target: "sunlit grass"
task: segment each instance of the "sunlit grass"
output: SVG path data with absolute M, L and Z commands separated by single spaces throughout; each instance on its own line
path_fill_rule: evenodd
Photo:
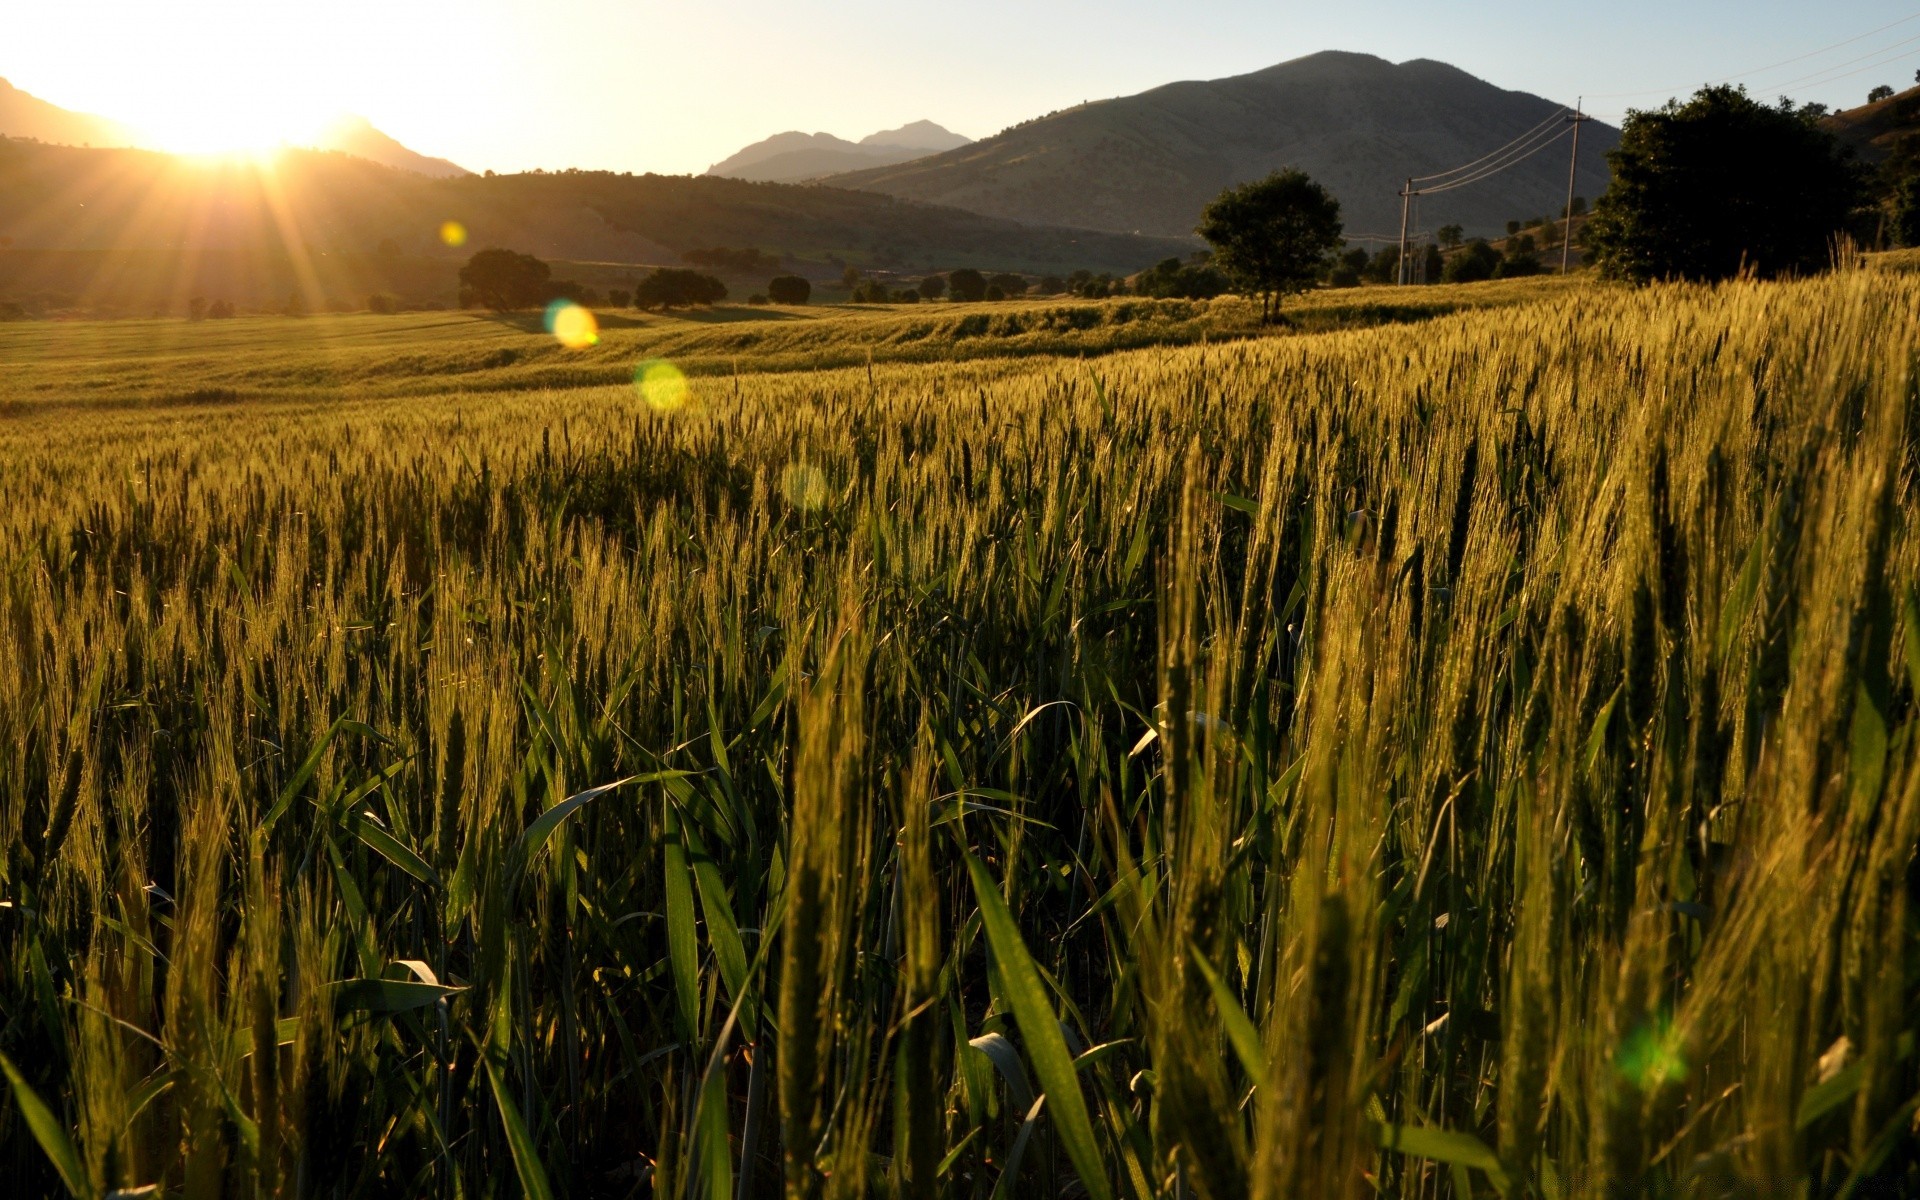
M 21 1194 L 58 1194 L 66 1161 L 84 1192 L 162 1183 L 168 1195 L 1450 1197 L 1914 1194 L 1920 974 L 1912 869 L 1920 836 L 1920 540 L 1915 537 L 1920 281 L 1865 270 L 1807 283 L 1621 291 L 1568 283 L 1475 292 L 1418 320 L 1338 328 L 1384 292 L 1313 298 L 1332 330 L 1221 338 L 1235 312 L 1160 316 L 1162 342 L 1125 352 L 1110 305 L 1046 343 L 1049 302 L 724 322 L 648 318 L 571 352 L 542 331 L 458 314 L 0 329 L 9 364 L 0 429 L 0 1050 L 21 1072 L 0 1131 Z M 638 361 L 680 368 L 690 403 L 652 404 Z M 569 356 L 606 364 L 604 385 L 551 387 Z M 1030 320 L 968 341 L 943 321 Z M 809 333 L 836 370 L 789 370 Z M 928 361 L 887 359 L 925 321 Z

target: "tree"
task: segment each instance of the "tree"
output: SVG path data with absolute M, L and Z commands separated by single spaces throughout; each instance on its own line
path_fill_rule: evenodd
M 1039 292 L 1044 295 L 1058 295 L 1068 290 L 1065 280 L 1056 275 L 1045 275 L 1040 281 L 1038 287 Z
M 1867 99 L 1868 104 L 1872 104 L 1892 98 L 1895 94 L 1894 88 L 1887 85 L 1879 85 L 1870 90 Z
M 920 282 L 917 289 L 918 293 L 923 299 L 931 301 L 939 298 L 945 294 L 948 286 L 946 278 L 937 274 L 925 276 Z
M 1136 277 L 1135 286 L 1138 295 L 1157 298 L 1210 299 L 1231 290 L 1231 280 L 1221 271 L 1207 262 L 1185 263 L 1175 256 L 1165 260 Z
M 1027 280 L 1022 276 L 1010 273 L 999 273 L 991 277 L 988 282 L 990 287 L 998 287 L 1005 297 L 1016 297 L 1024 295 L 1028 289 Z
M 1287 170 L 1224 191 L 1205 209 L 1197 233 L 1213 247 L 1215 264 L 1244 290 L 1260 296 L 1263 325 L 1274 320 L 1281 296 L 1307 290 L 1317 281 L 1329 256 L 1341 243 L 1340 204 L 1321 186 L 1300 170 Z
M 500 248 L 489 248 L 477 252 L 459 272 L 461 307 L 482 306 L 497 312 L 502 312 L 542 306 L 550 298 L 547 293 L 551 272 L 548 265 L 535 257 Z
M 999 285 L 990 283 L 985 296 L 985 300 L 989 302 L 998 302 L 1007 299 L 1006 294 Z
M 988 282 L 982 273 L 972 268 L 963 268 L 950 273 L 947 279 L 948 288 L 954 301 L 977 302 L 987 299 Z
M 783 275 L 772 279 L 768 285 L 766 296 L 774 304 L 799 306 L 808 304 L 811 294 L 811 284 L 805 277 L 792 275 Z
M 1378 284 L 1385 284 L 1395 282 L 1398 275 L 1400 259 L 1400 253 L 1397 245 L 1388 245 L 1372 256 L 1362 271 L 1362 275 L 1367 281 Z
M 1484 281 L 1492 278 L 1501 261 L 1500 255 L 1483 239 L 1475 238 L 1466 247 L 1449 258 L 1444 269 L 1442 279 L 1448 283 L 1468 283 Z
M 690 269 L 672 268 L 658 268 L 637 286 L 634 298 L 635 306 L 644 309 L 667 309 L 697 305 L 713 305 L 726 298 L 727 289 L 719 279 Z
M 1438 245 L 1429 242 L 1425 248 L 1422 266 L 1422 278 L 1424 283 L 1433 284 L 1440 282 L 1444 274 L 1445 264 L 1445 257 Z
M 1465 230 L 1460 224 L 1450 224 L 1441 227 L 1437 232 L 1437 237 L 1440 244 L 1447 249 L 1453 249 L 1459 247 L 1465 241 Z
M 1661 109 L 1629 113 L 1619 145 L 1609 156 L 1614 178 L 1586 228 L 1586 239 L 1604 275 L 1639 282 L 1668 278 L 1721 279 L 1748 268 L 1768 276 L 1818 269 L 1828 261 L 1830 239 L 1844 229 L 1861 193 L 1860 177 L 1831 134 L 1787 101 L 1773 108 L 1752 101 L 1743 89 L 1721 86 L 1702 89 L 1686 102 L 1671 101 Z
M 632 296 L 631 291 L 620 289 L 610 289 L 607 294 L 607 301 L 609 306 L 617 309 L 626 308 L 631 304 Z
M 860 285 L 862 279 L 861 272 L 855 267 L 848 264 L 843 271 L 841 279 L 842 286 L 851 292 Z

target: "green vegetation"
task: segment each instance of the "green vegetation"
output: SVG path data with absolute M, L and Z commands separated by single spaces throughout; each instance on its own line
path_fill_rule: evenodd
M 478 315 L 6 325 L 0 471 L 0 1153 L 17 1194 L 90 1196 L 158 1183 L 168 1195 L 1397 1197 L 1912 1194 L 1920 1184 L 1920 956 L 1913 863 L 1920 840 L 1920 540 L 1914 527 L 1920 276 L 1888 268 L 1801 282 L 1615 288 L 1555 279 L 1408 290 L 1434 320 L 1217 343 L 1210 320 L 1260 326 L 1253 302 L 1134 301 L 608 323 L 577 370 L 625 369 L 678 337 L 740 367 L 686 379 L 653 361 L 636 387 L 557 384 L 567 352 L 479 369 L 538 336 Z M 780 374 L 790 329 L 826 357 L 887 346 L 923 321 L 946 359 Z M 1033 358 L 979 357 L 950 321 L 1029 320 Z M 1127 307 L 1159 314 L 1162 345 L 1080 361 L 1072 345 L 1107 348 Z M 1313 295 L 1298 320 L 1390 298 L 1366 289 Z M 139 388 L 214 388 L 144 407 Z
M 1606 275 L 1641 282 L 1657 279 L 1723 280 L 1745 270 L 1769 277 L 1821 270 L 1832 260 L 1834 239 L 1846 232 L 1863 196 L 1861 175 L 1818 119 L 1824 109 L 1797 109 L 1787 100 L 1772 108 L 1749 99 L 1742 87 L 1718 86 L 1701 89 L 1691 100 L 1628 115 L 1618 148 L 1609 154 L 1614 182 L 1596 205 L 1588 231 L 1595 260 Z
M 724 300 L 728 294 L 726 286 L 714 276 L 691 270 L 676 268 L 658 268 L 639 283 L 634 292 L 634 303 L 637 308 L 662 310 L 694 306 L 712 306 Z
M 1197 233 L 1213 247 L 1213 262 L 1247 294 L 1259 297 L 1263 324 L 1273 321 L 1282 297 L 1306 291 L 1320 281 L 1334 252 L 1341 244 L 1340 205 L 1327 190 L 1298 169 L 1271 173 L 1267 178 L 1226 189 L 1203 211 Z

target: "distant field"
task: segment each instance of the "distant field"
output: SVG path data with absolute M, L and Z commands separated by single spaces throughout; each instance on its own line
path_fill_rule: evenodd
M 32 405 L 229 403 L 237 400 L 365 398 L 617 385 L 629 381 L 638 361 L 664 358 L 692 376 L 795 371 L 891 362 L 937 362 L 1040 355 L 1085 356 L 1134 348 L 1429 320 L 1466 309 L 1519 304 L 1590 284 L 1549 278 L 1497 284 L 1396 288 L 1375 287 L 1315 292 L 1288 305 L 1289 328 L 1261 331 L 1254 307 L 1241 301 L 1029 300 L 988 304 L 822 305 L 797 308 L 730 306 L 660 315 L 600 309 L 601 343 L 585 350 L 566 350 L 543 331 L 539 315 L 460 312 L 254 317 L 197 322 L 179 319 L 0 323 L 0 409 Z
M 1920 277 L 1865 269 L 1803 282 L 1627 290 L 1580 282 L 1320 293 L 1295 307 L 1296 329 L 1254 337 L 1243 306 L 1127 302 L 721 312 L 633 320 L 577 354 L 514 321 L 467 315 L 0 326 L 0 1173 L 7 1195 L 488 1198 L 949 1196 L 969 1200 L 1550 1200 L 1920 1195 L 1920 878 Z M 642 396 L 628 377 L 651 357 L 691 370 L 690 390 Z

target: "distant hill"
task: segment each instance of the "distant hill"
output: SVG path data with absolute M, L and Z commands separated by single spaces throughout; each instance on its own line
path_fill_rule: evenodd
M 827 133 L 789 132 L 778 134 L 745 148 L 710 168 L 708 175 L 768 182 L 796 182 L 863 168 L 899 164 L 971 144 L 971 140 L 924 119 L 902 127 L 869 135 L 856 143 Z
M 676 264 L 686 250 L 719 246 L 760 249 L 815 277 L 838 277 L 843 264 L 903 270 L 968 266 L 1036 272 L 1131 271 L 1187 248 L 1183 242 L 1036 226 L 864 192 L 714 178 L 575 172 L 429 178 L 337 153 L 286 150 L 269 167 L 244 159 L 191 159 L 138 150 L 85 150 L 0 138 L 0 300 L 51 292 L 118 307 L 179 306 L 191 295 L 280 300 L 295 286 L 319 302 L 363 300 L 370 289 L 416 285 L 395 264 L 439 264 L 421 276 L 440 280 L 424 298 L 451 298 L 453 270 L 476 249 L 503 245 L 548 259 L 611 265 Z M 442 245 L 441 226 L 450 219 L 466 227 L 464 247 Z
M 116 147 L 136 145 L 137 139 L 127 127 L 103 117 L 70 111 L 40 99 L 0 79 L 0 136 L 31 139 L 62 145 Z
M 473 173 L 445 159 L 419 154 L 376 128 L 365 117 L 349 116 L 336 121 L 324 131 L 314 149 L 338 151 L 398 169 L 438 178 L 466 176 Z
M 1853 147 L 1858 158 L 1865 162 L 1877 164 L 1892 156 L 1901 143 L 1911 139 L 1920 139 L 1920 87 L 1913 87 L 1884 100 L 1835 113 L 1823 119 L 1822 124 L 1844 143 Z M 1914 149 L 1920 149 L 1920 140 L 1916 140 Z
M 1442 172 L 1478 159 L 1551 116 L 1559 105 L 1539 97 L 1499 88 L 1445 63 L 1419 59 L 1397 65 L 1370 55 L 1328 51 L 1227 80 L 1173 83 L 1135 96 L 1096 102 L 1030 121 L 971 145 L 901 165 L 871 168 L 833 177 L 828 182 L 1025 221 L 1171 236 L 1190 234 L 1205 203 L 1225 187 L 1289 166 L 1302 168 L 1336 193 L 1349 234 L 1397 234 L 1401 216 L 1398 192 L 1405 178 Z M 1480 183 L 1420 200 L 1420 226 L 1460 223 L 1471 233 L 1493 234 L 1508 221 L 1557 211 L 1565 202 L 1568 156 L 1564 142 Z M 1594 121 L 1583 128 L 1577 192 L 1593 200 L 1608 184 L 1604 153 L 1617 143 L 1619 131 Z

